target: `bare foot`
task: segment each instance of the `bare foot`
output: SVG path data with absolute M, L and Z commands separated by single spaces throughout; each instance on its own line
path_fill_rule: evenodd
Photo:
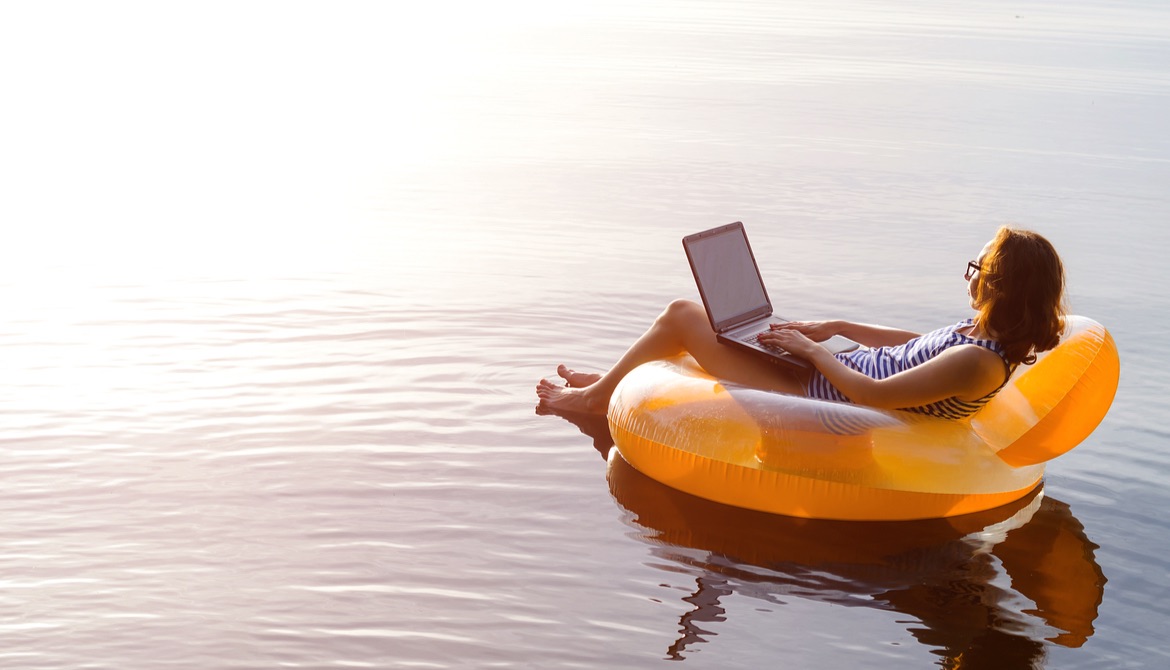
M 607 402 L 595 398 L 588 387 L 584 388 L 565 387 L 543 379 L 537 385 L 537 391 L 541 404 L 553 409 L 564 412 L 575 412 L 589 414 L 604 414 L 607 409 Z
M 582 388 L 589 386 L 598 381 L 602 375 L 595 373 L 584 373 L 575 371 L 562 364 L 558 366 L 557 371 L 558 375 L 564 379 L 569 387 Z

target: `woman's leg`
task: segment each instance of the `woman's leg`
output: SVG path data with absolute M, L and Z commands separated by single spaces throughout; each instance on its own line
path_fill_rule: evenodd
M 671 303 L 649 328 L 607 372 L 588 385 L 565 387 L 543 379 L 536 389 L 542 404 L 557 410 L 596 413 L 603 413 L 607 410 L 609 399 L 620 380 L 641 363 L 689 352 L 703 368 L 712 375 L 738 383 L 783 392 L 803 394 L 803 386 L 796 374 L 752 355 L 719 343 L 702 306 L 694 302 L 680 300 Z M 580 383 L 582 377 L 574 377 Z

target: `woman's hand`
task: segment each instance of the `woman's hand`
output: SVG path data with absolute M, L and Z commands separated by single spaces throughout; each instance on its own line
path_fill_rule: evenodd
M 840 333 L 841 329 L 841 322 L 837 321 L 793 321 L 789 322 L 771 325 L 772 331 L 783 330 L 789 330 L 798 332 L 815 342 L 822 342 Z
M 805 334 L 804 329 L 793 323 L 786 324 L 774 324 L 771 329 L 760 334 L 757 339 L 762 344 L 781 348 L 795 356 L 806 359 L 812 358 L 818 351 L 823 352 L 827 351 L 812 338 Z M 823 330 L 814 328 L 813 332 L 819 335 Z M 825 338 L 832 335 L 831 331 Z

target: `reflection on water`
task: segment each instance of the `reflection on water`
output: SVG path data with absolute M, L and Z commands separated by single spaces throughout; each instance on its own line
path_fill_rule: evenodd
M 1067 504 L 1043 495 L 1041 487 L 1012 504 L 977 514 L 909 522 L 850 522 L 801 519 L 767 514 L 706 501 L 671 488 L 639 473 L 614 450 L 604 418 L 571 416 L 567 417 L 594 440 L 594 445 L 608 460 L 607 476 L 612 495 L 626 513 L 625 520 L 655 556 L 694 579 L 694 591 L 682 599 L 692 608 L 680 617 L 677 639 L 666 643 L 665 657 L 677 660 L 685 659 L 718 632 L 727 615 L 721 601 L 734 593 L 781 605 L 783 597 L 797 597 L 830 604 L 896 611 L 913 617 L 906 623 L 908 632 L 942 658 L 942 668 L 1042 668 L 1046 643 L 1079 648 L 1092 634 L 1106 579 L 1094 556 L 1095 546 Z

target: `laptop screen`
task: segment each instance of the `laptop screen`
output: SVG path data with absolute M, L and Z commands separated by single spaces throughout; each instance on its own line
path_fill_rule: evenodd
M 737 321 L 736 317 L 754 312 L 756 316 L 771 313 L 770 305 L 742 225 L 730 225 L 716 229 L 709 234 L 696 235 L 687 240 L 687 250 L 693 271 L 714 325 L 720 329 L 728 323 Z

